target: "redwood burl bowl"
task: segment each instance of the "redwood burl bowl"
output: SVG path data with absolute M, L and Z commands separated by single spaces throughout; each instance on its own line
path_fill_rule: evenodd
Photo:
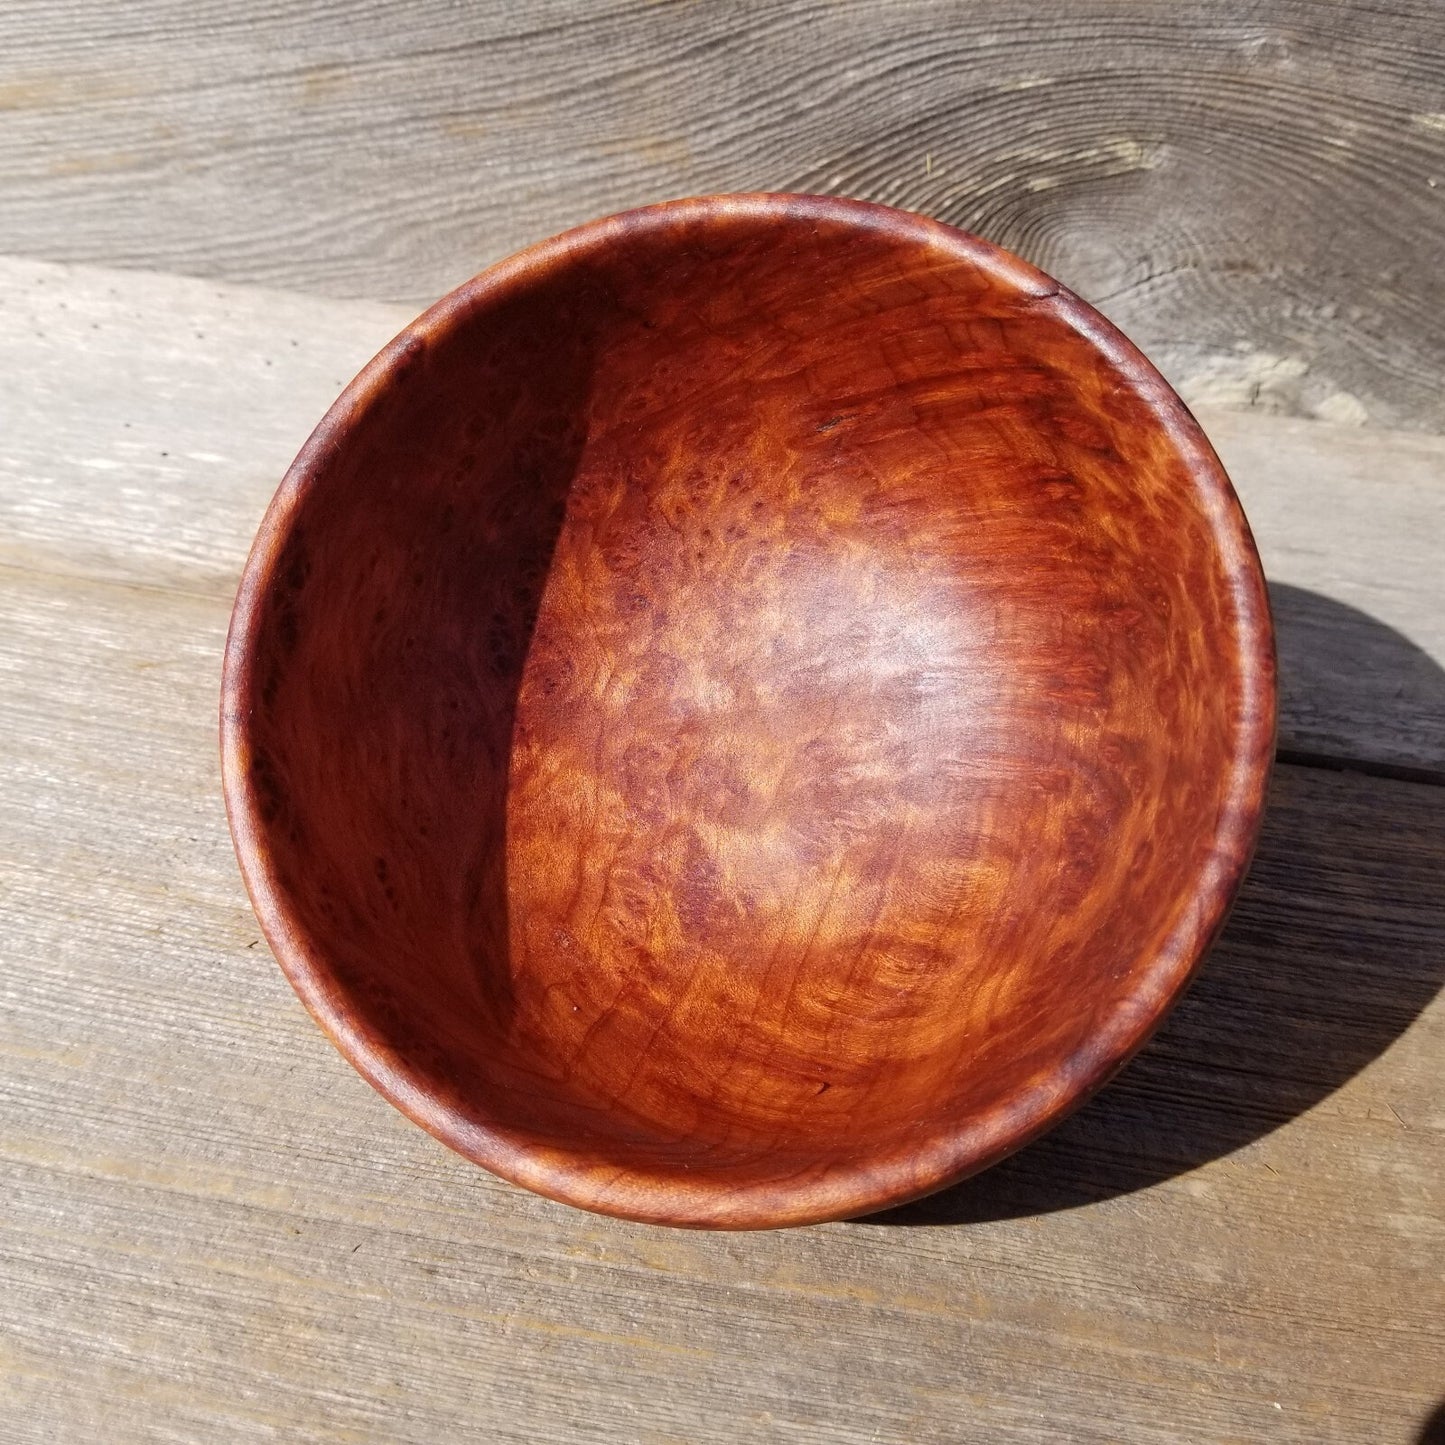
M 1090 307 L 1024 262 L 946 225 L 836 198 L 753 196 L 682 201 L 586 225 L 489 270 L 428 310 L 350 384 L 300 454 L 266 515 L 240 586 L 224 667 L 223 753 L 226 799 L 245 880 L 275 955 L 311 1012 L 353 1065 L 408 1116 L 478 1164 L 557 1200 L 638 1220 L 711 1227 L 764 1227 L 856 1216 L 933 1191 L 994 1162 L 1062 1118 L 1138 1048 L 1181 992 L 1224 918 L 1256 839 L 1275 732 L 1272 634 L 1262 574 L 1238 501 L 1198 426 L 1148 361 Z

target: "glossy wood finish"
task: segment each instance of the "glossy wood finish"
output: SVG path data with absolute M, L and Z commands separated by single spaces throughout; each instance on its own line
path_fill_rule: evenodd
M 603 221 L 527 252 L 453 293 L 399 337 L 346 391 L 297 460 L 263 524 L 238 599 L 226 661 L 222 758 L 232 827 L 257 912 L 290 979 L 343 1051 L 392 1101 L 449 1144 L 504 1176 L 581 1206 L 642 1220 L 755 1228 L 853 1215 L 924 1194 L 992 1162 L 1059 1119 L 1128 1058 L 1179 993 L 1221 922 L 1253 848 L 1274 735 L 1273 651 L 1263 581 L 1238 503 L 1199 429 L 1146 361 L 1091 309 L 1039 272 L 972 237 L 896 211 L 815 197 L 733 197 L 676 203 Z

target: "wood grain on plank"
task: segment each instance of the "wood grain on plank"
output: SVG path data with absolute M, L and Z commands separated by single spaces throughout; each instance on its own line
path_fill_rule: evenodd
M 236 877 L 219 804 L 211 709 L 227 603 L 219 597 L 9 569 L 0 588 L 0 655 L 7 673 L 0 739 L 4 1012 L 0 1012 L 0 1260 L 7 1437 L 18 1440 L 236 1439 L 846 1441 L 1266 1439 L 1406 1442 L 1432 1402 L 1445 1308 L 1438 1271 L 1444 1129 L 1435 1064 L 1445 1037 L 1440 986 L 1445 936 L 1437 876 L 1445 859 L 1445 790 L 1308 769 L 1281 768 L 1259 863 L 1204 979 L 1152 1049 L 1085 1113 L 950 1207 L 982 1222 L 955 1228 L 865 1223 L 751 1236 L 682 1235 L 585 1216 L 503 1185 L 444 1150 L 389 1109 L 322 1040 L 267 955 Z
M 1211 409 L 1199 414 L 1241 497 L 1271 583 L 1279 652 L 1280 748 L 1286 756 L 1365 762 L 1445 780 L 1445 439 L 1416 434 L 1378 433 L 1279 417 L 1266 419 Z
M 1258 861 L 1223 941 L 1167 1029 L 1095 1104 L 1041 1143 L 932 1207 L 964 1226 L 855 1224 L 744 1237 L 679 1234 L 583 1216 L 492 1180 L 404 1122 L 323 1042 L 267 955 L 239 882 L 220 806 L 214 722 L 221 648 L 237 571 L 275 479 L 337 388 L 407 315 L 192 282 L 5 263 L 0 298 L 0 1312 L 0 1391 L 7 1439 L 121 1444 L 139 1440 L 886 1441 L 1412 1441 L 1441 1390 L 1442 1111 L 1445 789 L 1313 769 L 1280 767 Z M 1240 485 L 1275 575 L 1381 615 L 1427 653 L 1440 645 L 1429 478 L 1441 454 L 1428 438 L 1379 437 L 1353 452 L 1338 429 L 1243 418 L 1207 429 L 1259 468 Z M 1363 688 L 1346 739 L 1363 750 L 1410 733 Z M 1341 537 L 1328 518 L 1379 473 Z
M 1412 0 L 1376 5 L 1279 0 L 1242 7 L 1093 0 L 1047 16 L 1027 0 L 849 0 L 718 6 L 603 0 L 473 4 L 243 0 L 12 0 L 0 9 L 0 251 L 176 271 L 332 293 L 429 301 L 489 261 L 575 223 L 654 199 L 724 190 L 811 190 L 889 201 L 968 227 L 1036 261 L 1117 319 L 1195 399 L 1223 399 L 1342 420 L 1444 426 L 1445 320 L 1431 290 L 1445 258 L 1445 43 L 1436 6 Z
M 0 561 L 229 596 L 263 511 L 290 460 L 342 387 L 412 316 L 406 308 L 326 300 L 178 278 L 0 259 Z M 1244 502 L 1275 594 L 1281 659 L 1281 745 L 1287 752 L 1445 774 L 1445 583 L 1438 556 L 1445 525 L 1445 440 L 1418 434 L 1390 434 L 1214 409 L 1199 413 Z

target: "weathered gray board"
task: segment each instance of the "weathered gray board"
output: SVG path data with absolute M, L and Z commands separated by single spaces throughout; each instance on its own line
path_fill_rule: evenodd
M 178 1442 L 836 1442 L 1412 1442 L 1440 1391 L 1445 1339 L 1445 1103 L 1438 1070 L 1445 1042 L 1445 788 L 1313 767 L 1281 766 L 1259 857 L 1229 928 L 1193 992 L 1144 1055 L 1084 1113 L 998 1169 L 902 1218 L 744 1237 L 663 1231 L 587 1216 L 524 1194 L 451 1155 L 381 1102 L 310 1024 L 261 942 L 237 874 L 219 800 L 215 718 L 220 650 L 239 563 L 278 474 L 339 385 L 405 317 L 403 312 L 196 283 L 5 262 L 0 287 L 0 1440 L 72 1445 Z M 1234 466 L 1272 570 L 1301 588 L 1303 664 L 1285 659 L 1294 739 L 1337 756 L 1438 768 L 1442 595 L 1437 441 L 1246 417 L 1208 421 Z M 1376 670 L 1362 684 L 1332 654 Z
M 836 191 L 906 206 L 976 230 L 1032 258 L 1118 319 L 1195 401 L 1234 401 L 1336 420 L 1445 430 L 1445 313 L 1437 293 L 1445 261 L 1445 26 L 1436 0 L 1264 0 L 1248 4 L 1096 0 L 1042 7 L 1033 0 L 753 0 L 723 4 L 595 0 L 406 0 L 7 0 L 0 8 L 0 252 L 176 271 L 339 295 L 429 301 L 492 259 L 592 216 L 680 194 L 751 189 Z

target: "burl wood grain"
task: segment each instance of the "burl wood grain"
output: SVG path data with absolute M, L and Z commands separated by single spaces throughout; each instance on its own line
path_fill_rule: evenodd
M 738 197 L 676 203 L 601 222 L 525 253 L 451 294 L 404 333 L 345 392 L 298 459 L 267 516 L 242 583 L 227 654 L 222 736 L 228 804 L 247 883 L 282 967 L 343 1052 L 398 1106 L 453 1147 L 508 1178 L 572 1203 L 645 1221 L 752 1228 L 849 1216 L 918 1196 L 990 1163 L 1047 1127 L 1096 1087 L 1144 1040 L 1185 984 L 1223 918 L 1253 848 L 1275 729 L 1272 639 L 1262 577 L 1238 502 L 1199 429 L 1146 361 L 1087 305 L 1027 265 L 963 233 L 880 207 L 816 198 Z

